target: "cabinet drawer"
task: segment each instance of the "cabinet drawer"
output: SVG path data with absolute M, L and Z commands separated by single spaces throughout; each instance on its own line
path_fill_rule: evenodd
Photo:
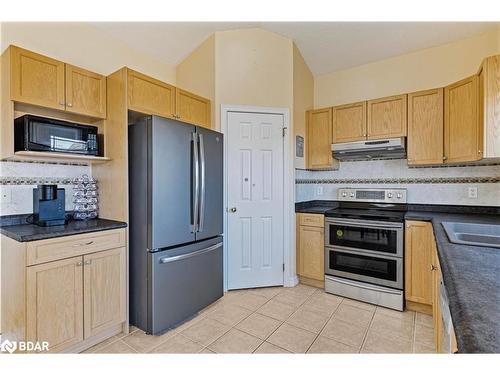
M 43 240 L 30 242 L 27 246 L 27 266 L 80 255 L 120 247 L 125 246 L 126 240 L 125 229 L 114 229 L 105 231 L 89 233 L 71 236 L 54 238 Z
M 320 227 L 324 227 L 324 215 L 318 214 L 313 214 L 301 213 L 300 216 L 300 225 L 311 226 Z

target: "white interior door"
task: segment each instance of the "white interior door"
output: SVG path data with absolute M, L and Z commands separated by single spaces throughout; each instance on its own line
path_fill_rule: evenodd
M 273 114 L 228 112 L 227 140 L 228 216 L 227 262 L 228 268 L 228 288 L 233 289 L 283 285 L 283 239 L 284 235 L 283 204 L 283 179 L 284 175 L 283 156 L 283 115 Z

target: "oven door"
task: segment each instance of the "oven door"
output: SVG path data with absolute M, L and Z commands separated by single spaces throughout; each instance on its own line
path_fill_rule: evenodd
M 325 246 L 335 247 L 347 250 L 362 250 L 376 254 L 389 255 L 403 257 L 403 245 L 404 235 L 402 222 L 386 222 L 376 221 L 354 220 L 331 218 L 327 218 L 326 222 L 325 241 Z
M 374 255 L 363 251 L 349 250 L 337 248 L 325 247 L 325 273 L 334 276 L 344 277 L 350 279 L 403 290 L 403 258 L 380 255 Z

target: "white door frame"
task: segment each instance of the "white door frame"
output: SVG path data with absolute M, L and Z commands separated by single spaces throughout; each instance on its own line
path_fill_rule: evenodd
M 228 152 L 228 148 L 227 144 L 228 140 L 228 113 L 233 112 L 270 114 L 282 115 L 285 132 L 283 150 L 283 169 L 284 173 L 283 180 L 283 205 L 284 215 L 283 219 L 284 259 L 285 268 L 283 278 L 284 286 L 291 287 L 298 284 L 298 278 L 296 274 L 295 225 L 295 176 L 292 140 L 290 134 L 292 130 L 290 125 L 288 108 L 252 106 L 240 105 L 227 105 L 221 104 L 221 131 L 224 135 L 224 236 L 223 240 L 224 250 L 223 254 L 224 286 L 224 291 L 228 291 L 228 266 L 227 262 L 228 252 L 228 215 L 227 211 L 228 203 L 228 172 L 227 168 Z

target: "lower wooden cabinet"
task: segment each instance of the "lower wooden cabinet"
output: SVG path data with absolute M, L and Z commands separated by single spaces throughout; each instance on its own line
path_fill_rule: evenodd
M 83 341 L 83 270 L 82 257 L 74 257 L 66 259 L 32 266 L 27 268 L 26 294 L 26 341 L 37 342 L 47 341 L 51 352 L 57 352 Z
M 307 283 L 312 283 L 316 286 L 320 286 L 324 281 L 324 216 L 319 214 L 311 214 L 299 213 L 297 219 L 297 274 L 301 277 L 301 281 Z
M 406 221 L 405 240 L 405 300 L 427 305 L 432 305 L 432 273 L 431 269 L 432 263 L 432 250 L 434 239 L 432 225 L 430 222 L 413 221 Z
M 440 303 L 439 301 L 440 295 L 441 271 L 436 247 L 434 242 L 432 250 L 432 293 L 433 311 L 434 333 L 436 352 L 441 352 L 442 343 L 441 341 L 443 330 L 442 317 Z
M 85 338 L 91 337 L 126 320 L 126 247 L 114 249 L 83 256 L 84 273 L 83 276 L 83 286 L 84 292 L 83 296 L 84 316 L 84 332 Z

